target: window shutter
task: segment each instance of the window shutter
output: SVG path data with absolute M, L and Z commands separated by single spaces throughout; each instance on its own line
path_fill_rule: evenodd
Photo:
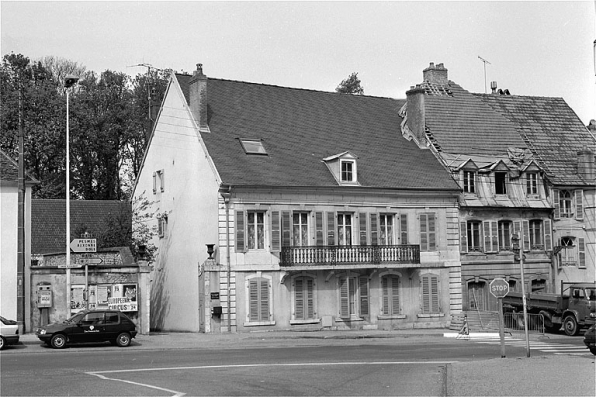
M 530 249 L 530 239 L 529 232 L 530 234 L 529 227 L 529 220 L 522 220 L 523 234 L 523 251 L 529 251 Z
M 438 282 L 438 277 L 434 276 L 430 276 L 431 305 L 431 312 L 436 313 L 440 312 L 439 303 Z
M 430 277 L 428 276 L 424 276 L 421 278 L 422 288 L 422 312 L 425 313 L 430 313 L 430 299 L 431 301 L 430 292 Z
M 271 251 L 281 251 L 281 238 L 280 215 L 280 211 L 271 211 Z
M 492 243 L 490 225 L 490 221 L 483 221 L 484 241 L 484 252 L 491 252 L 493 251 L 492 247 Z
M 363 246 L 367 245 L 367 214 L 365 213 L 360 213 L 359 216 L 359 223 L 360 241 L 360 245 Z
M 581 269 L 586 267 L 586 260 L 585 243 L 585 239 L 583 238 L 578 238 L 578 258 L 579 260 L 578 265 Z
M 324 212 L 316 212 L 315 215 L 315 222 L 316 240 L 316 244 L 317 246 L 321 246 L 325 245 L 324 234 L 323 213 Z
M 406 245 L 408 244 L 408 229 L 407 214 L 401 214 L 400 217 L 400 226 L 401 240 L 401 244 Z
M 291 246 L 291 233 L 290 216 L 290 212 L 288 211 L 283 211 L 282 214 L 282 246 Z
M 157 184 L 157 177 L 156 172 L 153 172 L 153 194 L 156 194 L 157 190 L 156 188 Z
M 560 203 L 559 190 L 557 189 L 553 189 L 553 196 L 552 201 L 553 199 L 554 215 L 554 219 L 556 220 L 560 219 Z
M 259 321 L 259 312 L 258 314 L 259 306 L 259 302 L 258 285 L 257 280 L 254 279 L 249 281 L 249 321 Z
M 269 296 L 269 281 L 266 279 L 261 279 L 260 284 L 260 321 L 270 321 L 269 304 L 270 301 Z
M 391 314 L 390 313 L 389 308 L 389 294 L 388 277 L 383 277 L 382 280 L 382 295 L 383 293 L 382 302 L 382 314 L 387 315 Z
M 160 188 L 161 192 L 164 192 L 165 188 L 165 174 L 163 168 L 160 172 Z
M 395 276 L 394 275 L 391 279 L 392 303 L 392 308 L 391 313 L 395 315 L 400 313 L 399 292 L 399 278 Z
M 360 277 L 359 280 L 360 303 L 360 315 L 365 316 L 369 315 L 369 300 L 368 281 L 368 277 Z
M 304 319 L 304 294 L 303 279 L 304 278 L 300 277 L 295 279 L 295 319 Z
M 335 237 L 336 223 L 336 214 L 333 212 L 327 212 L 327 245 L 331 246 L 336 245 Z
M 460 251 L 465 253 L 468 252 L 467 231 L 467 222 L 460 222 Z
M 346 277 L 342 277 L 339 279 L 340 287 L 340 311 L 339 316 L 343 318 L 349 317 L 350 313 L 349 312 L 349 307 L 348 284 L 348 280 Z
M 499 250 L 498 233 L 498 222 L 496 221 L 492 221 L 491 224 L 492 239 L 493 251 L 496 252 Z
M 236 211 L 235 228 L 236 226 L 236 252 L 246 252 L 245 245 L 245 220 L 244 211 Z
M 574 193 L 575 199 L 576 215 L 576 219 L 579 220 L 583 220 L 584 207 L 583 206 L 583 190 L 581 189 L 577 189 Z
M 428 223 L 428 243 L 429 241 L 428 251 L 435 251 L 436 249 L 436 226 L 435 214 L 429 214 L 427 215 Z
M 547 251 L 551 251 L 553 250 L 552 237 L 552 222 L 549 218 L 544 221 L 544 234 L 545 250 Z
M 314 308 L 314 280 L 310 278 L 306 278 L 306 296 L 307 308 L 306 306 L 307 313 L 306 311 L 307 317 L 305 318 L 313 318 L 315 317 Z
M 427 215 L 425 214 L 420 214 L 419 218 L 420 234 L 420 250 L 423 251 L 428 251 L 428 247 L 429 243 L 428 244 L 427 225 Z
M 371 233 L 370 231 L 371 237 L 371 245 L 377 245 L 378 243 L 378 214 L 376 213 L 371 213 L 370 216 L 370 221 Z

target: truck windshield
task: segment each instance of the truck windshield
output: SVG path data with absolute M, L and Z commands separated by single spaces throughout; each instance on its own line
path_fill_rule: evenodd
M 585 290 L 586 295 L 590 301 L 596 301 L 596 288 L 589 288 Z

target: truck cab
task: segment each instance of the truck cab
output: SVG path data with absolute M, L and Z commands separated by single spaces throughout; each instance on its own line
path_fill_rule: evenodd
M 562 310 L 563 328 L 568 335 L 575 335 L 579 331 L 579 327 L 586 327 L 596 323 L 596 286 L 592 283 L 576 283 L 570 284 L 562 283 Z

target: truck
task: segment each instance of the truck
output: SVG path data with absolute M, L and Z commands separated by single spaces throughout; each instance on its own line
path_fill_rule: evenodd
M 588 327 L 596 322 L 596 283 L 574 282 L 565 282 L 561 281 L 560 294 L 540 293 L 526 293 L 526 304 L 527 312 L 533 314 L 540 314 L 544 317 L 544 328 L 551 332 L 557 332 L 562 326 L 565 333 L 570 336 L 578 335 L 580 328 Z M 503 299 L 504 310 L 519 312 L 523 311 L 523 296 L 521 292 L 509 292 Z

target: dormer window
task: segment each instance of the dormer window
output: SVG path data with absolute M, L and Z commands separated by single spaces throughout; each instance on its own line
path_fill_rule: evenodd
M 536 172 L 530 172 L 526 174 L 526 194 L 529 195 L 537 195 L 538 193 L 538 173 Z
M 495 193 L 498 195 L 503 195 L 507 194 L 506 184 L 507 174 L 506 172 L 495 172 Z
M 355 161 L 351 160 L 342 160 L 340 161 L 341 169 L 341 181 L 344 182 L 355 182 L 355 175 L 356 175 L 355 171 L 356 165 L 355 166 Z
M 246 154 L 257 155 L 267 155 L 267 153 L 262 143 L 262 141 L 254 139 L 240 139 L 241 144 Z
M 357 161 L 358 157 L 347 151 L 342 153 L 325 158 L 322 160 L 326 165 L 333 176 L 340 185 L 358 185 Z
M 468 171 L 464 170 L 463 173 L 463 189 L 464 193 L 476 193 L 475 186 L 476 171 Z

